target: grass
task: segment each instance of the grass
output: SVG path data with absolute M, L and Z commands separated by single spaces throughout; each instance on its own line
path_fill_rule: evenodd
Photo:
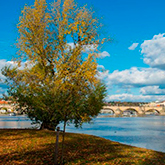
M 85 164 L 92 165 L 135 165 L 133 164 L 142 165 L 165 165 L 165 153 L 158 152 L 150 150 L 134 147 L 129 146 L 114 142 L 101 138 L 93 136 L 81 134 L 77 134 L 67 133 L 66 136 L 64 158 L 66 165 L 81 165 Z M 14 130 L 11 129 L 7 130 L 0 130 L 0 165 L 16 165 L 20 164 L 24 165 L 28 164 L 33 165 L 43 165 L 41 164 L 49 165 L 53 164 L 54 158 L 55 143 L 56 137 L 56 133 L 52 131 L 42 130 L 44 131 L 34 130 Z M 59 143 L 59 154 L 61 154 L 61 145 L 62 137 L 60 134 Z M 60 155 L 58 159 L 60 162 Z

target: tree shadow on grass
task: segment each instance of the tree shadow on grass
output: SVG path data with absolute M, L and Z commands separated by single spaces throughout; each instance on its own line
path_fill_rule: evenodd
M 97 164 L 105 164 L 110 165 L 108 164 L 123 165 L 135 164 L 144 165 L 161 165 L 165 164 L 165 153 L 161 153 L 153 151 L 129 146 L 103 139 L 98 137 L 80 134 L 75 134 L 67 133 L 66 135 L 64 155 L 64 164 L 90 164 L 88 165 Z M 0 164 L 4 165 L 15 164 L 32 164 L 36 165 L 49 164 L 54 164 L 55 139 L 56 135 L 54 131 L 29 131 L 21 130 L 14 133 L 9 131 L 7 134 L 4 132 L 7 136 L 9 134 L 13 136 L 13 143 L 19 148 L 8 152 L 3 152 L 0 156 Z M 59 152 L 58 163 L 61 159 L 61 140 L 62 138 L 60 134 L 59 143 Z M 24 148 L 20 148 L 26 140 L 26 146 L 24 143 Z M 9 146 L 8 151 L 14 146 Z M 5 139 L 5 135 L 3 135 L 3 139 Z M 18 140 L 15 136 L 18 136 Z
M 34 137 L 37 138 L 37 137 L 39 138 L 44 137 L 48 134 L 46 133 L 48 132 L 34 129 L 0 129 L 0 140 L 19 140 L 23 138 L 26 139 L 30 139 Z M 49 132 L 48 135 L 49 136 L 53 136 L 55 132 L 51 131 L 47 131 Z

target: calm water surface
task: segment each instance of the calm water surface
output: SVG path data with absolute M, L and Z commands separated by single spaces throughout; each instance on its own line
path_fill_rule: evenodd
M 81 133 L 94 135 L 98 136 L 115 141 L 121 142 L 122 143 L 149 149 L 153 149 L 153 150 L 165 152 L 165 116 L 150 116 L 148 117 L 135 117 L 129 118 L 131 117 L 116 118 L 98 117 L 93 120 L 93 124 L 88 124 L 84 123 L 82 128 L 77 129 L 71 124 L 67 127 L 66 131 L 69 132 Z M 32 127 L 31 122 L 26 116 L 22 116 L 18 117 L 19 116 L 0 116 L 0 128 L 27 128 Z M 59 126 L 62 128 L 62 125 Z M 37 127 L 36 124 L 35 127 Z
M 94 119 L 94 124 L 84 124 L 82 129 L 77 129 L 72 125 L 68 126 L 66 130 L 68 131 L 66 132 L 72 132 L 89 134 L 98 136 L 111 140 L 130 145 L 149 149 L 165 152 L 165 116 L 152 116 L 148 117 L 136 117 L 128 118 L 130 117 L 116 118 L 99 118 Z
M 23 115 L 21 116 L 14 116 L 2 115 L 4 116 L 0 116 L 0 129 L 5 128 L 37 128 L 40 126 L 36 124 L 34 125 L 31 124 L 32 122 L 28 117 Z

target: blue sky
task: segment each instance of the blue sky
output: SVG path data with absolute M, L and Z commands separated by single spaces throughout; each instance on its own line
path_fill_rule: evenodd
M 100 77 L 104 80 L 107 85 L 108 91 L 107 101 L 148 101 L 165 100 L 165 27 L 165 9 L 164 11 L 165 1 L 161 0 L 77 0 L 78 3 L 92 6 L 99 16 L 103 16 L 104 29 L 104 33 L 111 37 L 114 40 L 110 43 L 106 43 L 102 49 L 104 53 L 105 57 L 98 60 L 99 66 L 100 67 L 105 69 L 104 73 L 100 73 Z M 6 64 L 11 62 L 12 56 L 14 56 L 16 52 L 14 45 L 18 36 L 16 26 L 19 20 L 19 16 L 25 4 L 31 5 L 35 2 L 32 0 L 1 0 L 0 3 L 0 56 L 0 68 Z M 1 94 L 5 92 L 6 88 L 4 84 L 0 84 L 0 92 Z M 0 78 L 4 78 L 0 73 Z M 51 3 L 51 0 L 46 1 Z

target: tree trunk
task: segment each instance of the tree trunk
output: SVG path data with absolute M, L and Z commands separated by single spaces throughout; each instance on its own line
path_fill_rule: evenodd
M 64 145 L 65 135 L 66 121 L 64 121 L 63 133 L 62 146 L 62 154 L 61 161 L 63 165 L 64 163 L 63 157 L 64 155 Z
M 54 164 L 54 165 L 58 165 L 58 160 L 57 162 L 58 154 L 58 142 L 59 144 L 58 140 L 59 142 L 59 137 L 60 127 L 57 127 L 56 137 L 55 150 Z
M 48 129 L 49 130 L 55 130 L 56 126 L 55 127 L 50 125 L 49 123 L 43 122 L 42 123 L 40 127 L 40 130 Z
M 43 121 L 40 127 L 40 130 L 43 130 L 44 128 L 44 123 Z

